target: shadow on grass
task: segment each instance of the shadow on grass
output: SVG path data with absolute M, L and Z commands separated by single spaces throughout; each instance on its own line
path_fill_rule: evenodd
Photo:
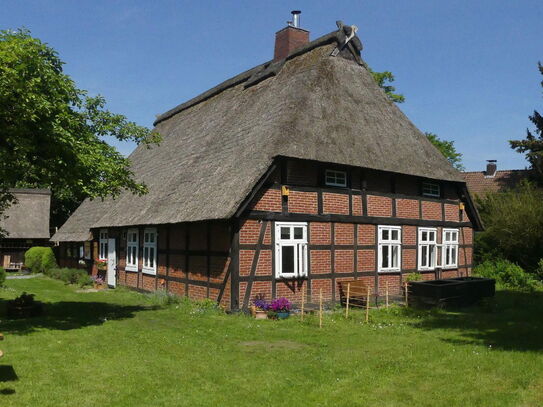
M 89 326 L 100 325 L 109 320 L 120 320 L 134 317 L 137 312 L 157 309 L 160 307 L 122 305 L 104 302 L 86 302 L 61 301 L 50 303 L 44 302 L 44 312 L 42 316 L 30 318 L 16 319 L 9 319 L 5 318 L 5 312 L 1 312 L 2 326 L 3 333 L 24 335 L 31 333 L 38 329 L 65 330 L 77 329 Z M 0 299 L 0 310 L 5 310 L 5 301 Z
M 543 292 L 525 292 L 504 290 L 497 292 L 494 298 L 484 300 L 481 304 L 468 308 L 450 309 L 448 313 L 434 310 L 426 311 L 414 310 L 405 312 L 422 314 L 423 318 L 412 325 L 421 329 L 435 329 L 452 330 L 459 334 L 457 337 L 442 339 L 447 342 L 461 344 L 481 344 L 499 349 L 518 351 L 543 351 Z

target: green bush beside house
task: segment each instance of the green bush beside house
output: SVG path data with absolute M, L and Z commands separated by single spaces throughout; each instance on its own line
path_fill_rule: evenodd
M 32 273 L 47 273 L 48 270 L 58 267 L 53 251 L 51 247 L 41 247 L 37 246 L 31 248 L 25 252 L 25 259 L 24 263 L 27 268 L 31 270 Z

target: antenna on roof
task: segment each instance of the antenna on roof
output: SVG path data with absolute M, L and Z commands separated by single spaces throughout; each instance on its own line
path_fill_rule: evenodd
M 291 10 L 292 18 L 292 22 L 289 22 L 289 25 L 296 28 L 299 28 L 300 24 L 300 17 L 301 11 L 299 10 L 293 10 L 292 12 Z

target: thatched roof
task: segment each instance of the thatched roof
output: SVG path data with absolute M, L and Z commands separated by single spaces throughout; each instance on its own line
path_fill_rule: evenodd
M 46 189 L 13 189 L 9 192 L 15 197 L 17 201 L 7 208 L 5 212 L 0 215 L 0 228 L 7 232 L 6 238 L 11 239 L 48 239 L 50 236 L 49 226 L 50 218 L 50 208 L 51 192 Z
M 462 177 L 393 103 L 389 101 L 358 57 L 349 59 L 330 55 L 338 43 L 338 34 L 333 32 L 295 51 L 284 61 L 260 65 L 161 115 L 156 122 L 156 130 L 164 136 L 160 146 L 139 146 L 130 157 L 136 178 L 149 186 L 149 194 L 139 197 L 126 193 L 115 200 L 86 202 L 72 216 L 53 239 L 63 240 L 65 231 L 83 232 L 85 228 L 170 223 L 231 218 L 276 156 L 284 156 L 363 167 L 436 179 L 463 182 Z M 88 216 L 89 212 L 102 214 L 99 218 Z

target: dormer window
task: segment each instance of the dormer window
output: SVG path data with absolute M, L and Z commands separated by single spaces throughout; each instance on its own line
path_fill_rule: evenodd
M 441 195 L 440 185 L 438 183 L 432 182 L 423 182 L 422 185 L 422 195 L 430 197 L 439 198 Z
M 340 187 L 346 187 L 347 185 L 347 173 L 344 171 L 330 170 L 326 170 L 325 173 L 325 183 L 327 186 Z

